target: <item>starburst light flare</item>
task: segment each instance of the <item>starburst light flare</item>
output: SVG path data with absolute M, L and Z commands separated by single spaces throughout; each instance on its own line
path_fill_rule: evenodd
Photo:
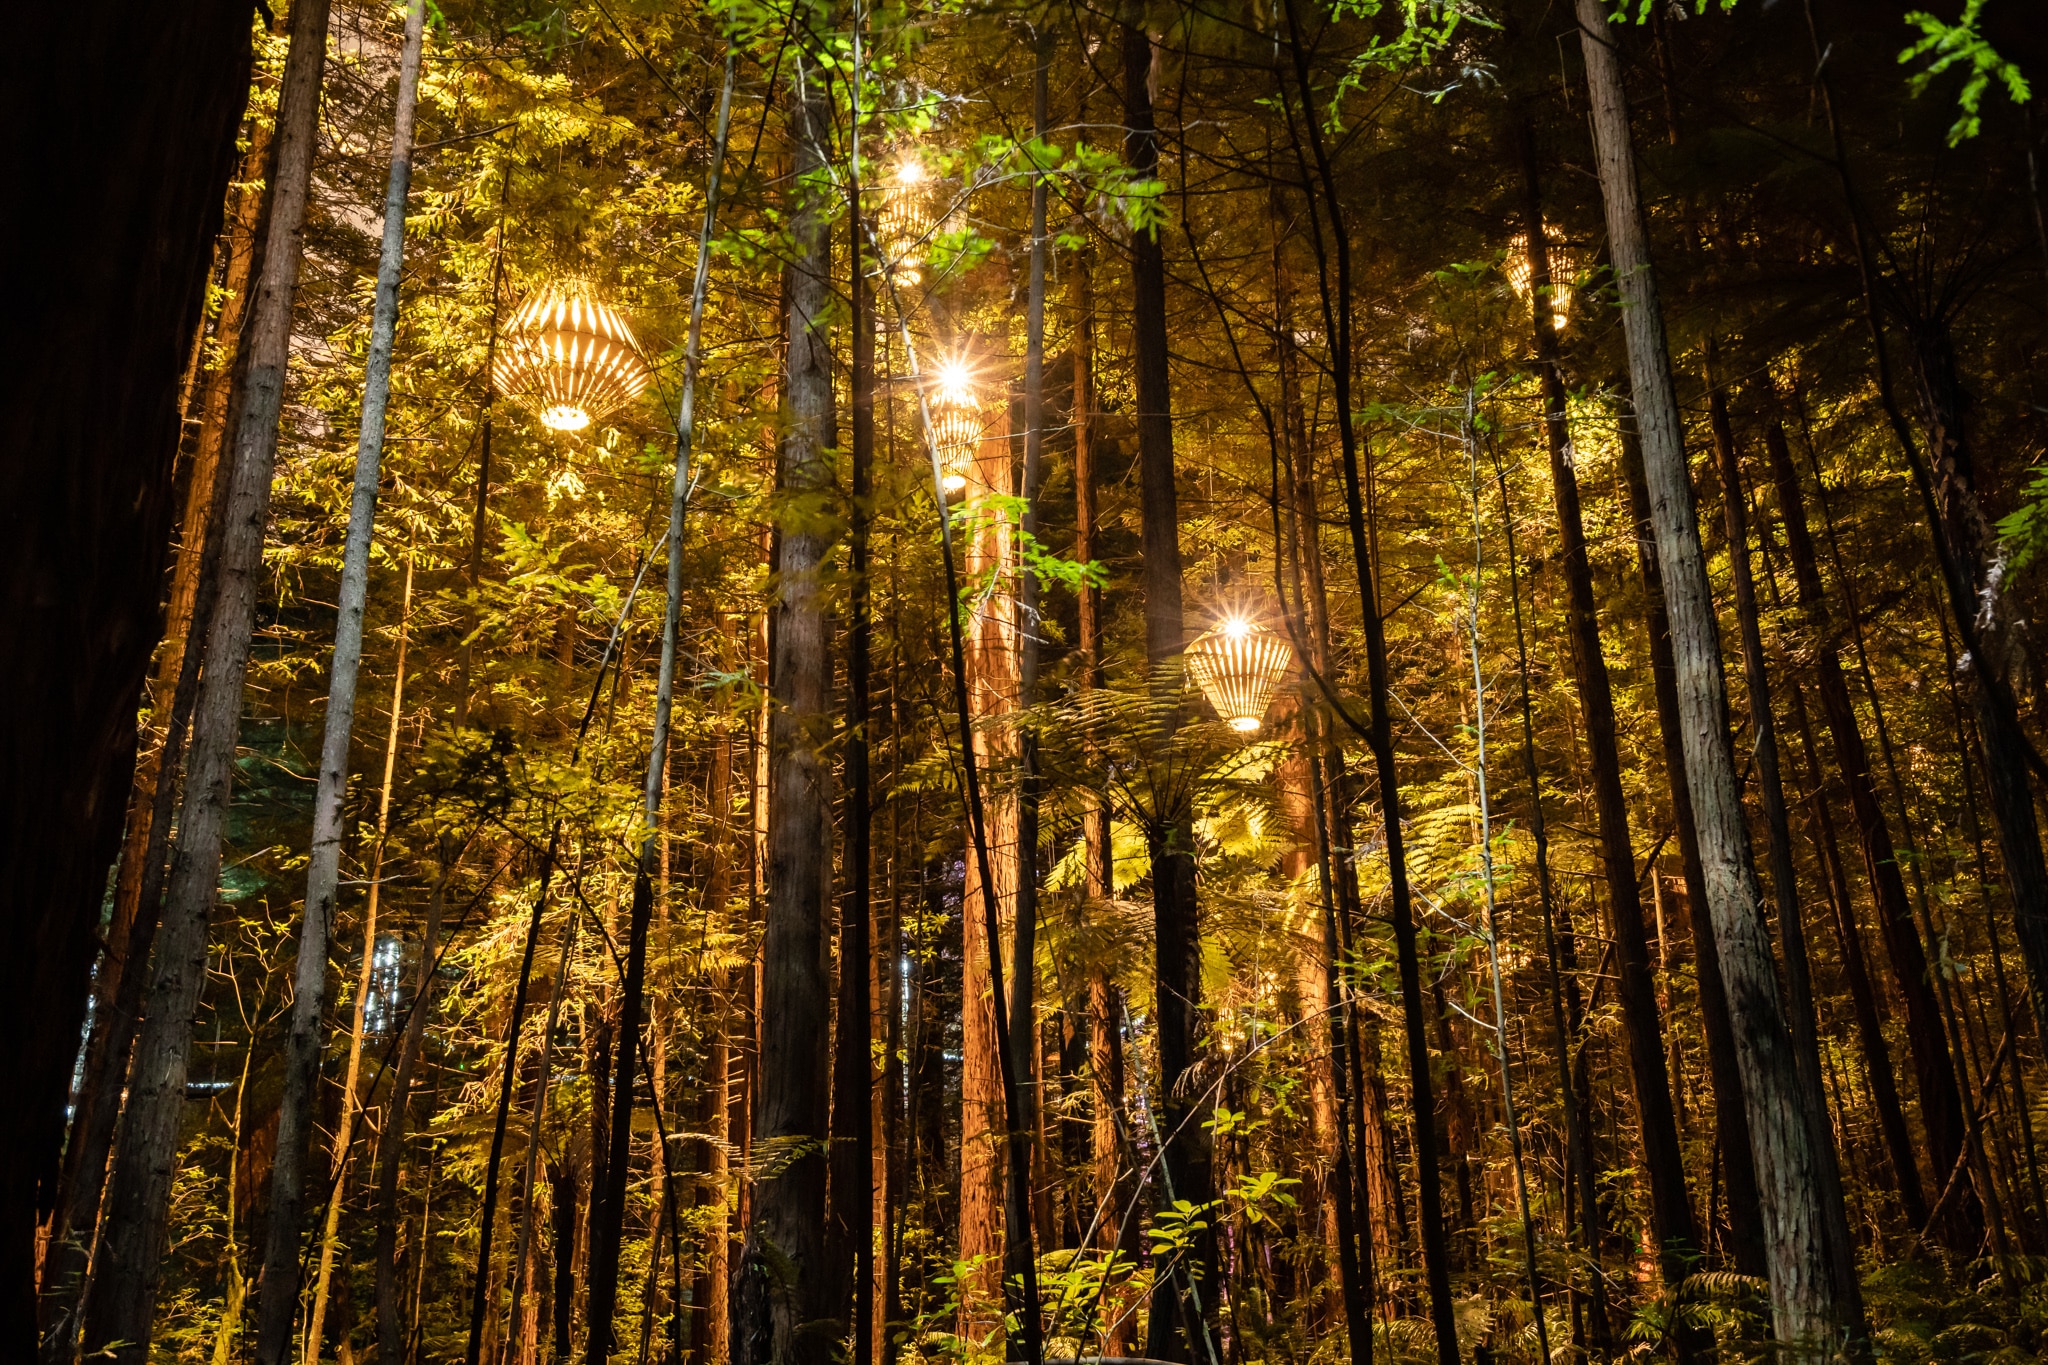
M 1293 649 L 1281 635 L 1245 617 L 1232 615 L 1188 644 L 1185 651 L 1187 669 L 1218 716 L 1239 733 L 1250 734 L 1260 729 L 1280 682 L 1293 663 Z
M 928 400 L 933 450 L 941 467 L 944 491 L 950 496 L 962 492 L 966 485 L 966 470 L 972 462 L 988 424 L 970 368 L 958 359 L 943 363 L 933 372 Z

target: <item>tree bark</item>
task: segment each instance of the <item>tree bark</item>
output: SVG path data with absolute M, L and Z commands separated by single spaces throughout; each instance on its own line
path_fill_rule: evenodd
M 1901 924 L 1911 941 L 1890 949 L 1896 973 L 1904 990 L 1913 988 L 1902 962 L 1918 955 L 1923 992 L 1927 968 L 1872 775 L 1867 752 L 1838 655 L 1838 634 L 1830 613 L 1803 502 L 1803 491 L 1779 421 L 1765 422 L 1764 439 L 1798 600 L 1810 635 L 1814 682 L 1829 731 L 1839 777 L 1849 796 L 1867 874 L 1889 940 Z M 1877 1000 L 1851 907 L 1845 897 L 1837 915 L 1840 943 L 1872 1089 L 1905 1220 L 1916 1229 L 1927 1224 L 1927 1209 L 1914 1147 L 1909 1136 L 1880 1019 Z M 1936 1129 L 1943 1121 L 1938 1105 L 1929 1105 L 1923 1079 L 1922 1092 L 1931 1153 L 1936 1150 Z M 1950 1141 L 1945 1161 L 1936 1155 L 1932 1167 L 1938 1171 L 1952 1168 L 1957 1147 Z M 1917 1069 L 1923 1048 L 1915 1026 L 1909 1024 L 1909 1039 Z
M 736 1365 L 814 1365 L 827 1355 L 823 1337 L 801 1330 L 814 1316 L 809 1302 L 820 1271 L 826 1171 L 820 1146 L 828 1135 L 827 1053 L 817 1045 L 829 1028 L 826 882 L 830 856 L 829 776 L 821 751 L 832 731 L 825 572 L 830 539 L 814 518 L 783 512 L 773 596 L 772 670 L 768 757 L 773 798 L 768 811 L 767 899 L 759 1011 L 758 1087 L 754 1096 L 752 1143 L 792 1149 L 788 1160 L 756 1184 L 735 1295 L 732 1349 Z M 788 97 L 796 199 L 790 217 L 794 254 L 786 272 L 789 306 L 785 382 L 786 426 L 779 453 L 779 482 L 789 499 L 828 492 L 833 484 L 832 386 L 830 204 L 809 182 L 824 179 L 828 109 L 814 81 Z
M 328 17 L 327 0 L 305 0 L 290 16 L 290 47 L 280 97 L 263 268 L 242 346 L 247 358 L 227 517 L 221 533 L 218 594 L 208 635 L 175 858 L 155 948 L 156 964 L 118 1146 L 102 1250 L 86 1312 L 85 1347 L 90 1351 L 112 1348 L 116 1359 L 141 1361 L 147 1354 L 168 1230 L 166 1224 L 193 1023 L 206 973 L 209 920 L 217 889 L 271 484 L 285 384 L 292 313 L 315 146 Z
M 1787 1348 L 1834 1350 L 1849 1324 L 1830 1276 L 1820 1175 L 1800 1096 L 1796 1060 L 1780 999 L 1773 953 L 1755 912 L 1760 900 L 1727 730 L 1725 690 L 1711 593 L 1692 502 L 1681 429 L 1637 184 L 1626 100 L 1604 8 L 1598 0 L 1577 0 L 1603 202 L 1626 335 L 1636 412 L 1670 622 L 1685 758 L 1715 939 L 1719 948 L 1759 1185 L 1775 1334 Z
M 1697 998 L 1713 1095 L 1718 1155 L 1726 1175 L 1730 1254 L 1739 1273 L 1760 1278 L 1767 1273 L 1759 1200 L 1740 1070 L 1712 919 L 1685 761 L 1676 672 L 1664 587 L 1635 417 L 1631 407 L 1620 414 L 1620 449 L 1645 596 L 1645 621 L 1676 841 L 1679 845 L 1687 911 L 1693 942 Z
M 850 388 L 851 428 L 848 515 L 848 605 L 843 802 L 846 894 L 840 910 L 837 994 L 826 1237 L 826 1313 L 851 1332 L 851 1365 L 869 1365 L 873 1355 L 874 1107 L 872 979 L 872 807 L 869 736 L 872 638 L 869 529 L 874 445 L 875 323 L 867 278 L 869 255 L 864 245 L 859 161 L 857 149 L 847 177 L 851 351 Z M 861 126 L 856 83 L 853 125 L 857 137 Z
M 441 921 L 448 883 L 457 857 L 451 840 L 444 835 L 440 852 L 440 864 L 429 897 L 422 929 L 414 985 L 378 1140 L 375 1244 L 374 1249 L 375 1304 L 379 1365 L 400 1365 L 404 1358 L 404 1327 L 397 1274 L 397 1241 L 401 1215 L 398 1185 L 403 1157 L 411 1091 L 427 1017 L 432 1005 Z M 424 1248 L 415 1248 L 415 1255 L 424 1255 Z
M 1149 721 L 1157 743 L 1167 745 L 1176 730 L 1184 625 L 1162 242 L 1155 231 L 1139 231 L 1131 239 L 1132 314 L 1143 571 L 1145 648 L 1156 713 Z M 1198 915 L 1191 827 L 1184 801 L 1171 779 L 1154 784 L 1159 805 L 1149 813 L 1148 839 L 1155 924 L 1159 1128 L 1166 1141 L 1162 1206 L 1181 1199 L 1200 1205 L 1212 1198 L 1213 1177 L 1207 1133 L 1190 1116 L 1182 1081 L 1194 1064 L 1200 1026 Z M 1213 1236 L 1204 1235 L 1191 1253 L 1196 1265 L 1177 1255 L 1160 1267 L 1145 1351 L 1149 1357 L 1207 1363 L 1212 1348 L 1207 1323 L 1211 1297 L 1198 1287 L 1214 1260 Z M 1143 179 L 1159 175 L 1159 153 L 1151 91 L 1154 51 L 1149 33 L 1128 18 L 1120 27 L 1126 162 Z
M 6 259 L 26 264 L 9 299 L 13 334 L 39 342 L 19 349 L 0 380 L 10 421 L 0 460 L 8 495 L 0 512 L 0 689 L 9 719 L 0 737 L 0 963 L 0 1016 L 10 1040 L 11 1100 L 0 1122 L 0 1150 L 10 1175 L 0 1202 L 0 1341 L 20 1359 L 35 1351 L 37 1222 L 52 1201 L 107 869 L 115 854 L 134 769 L 137 700 L 160 629 L 161 561 L 174 515 L 179 382 L 190 356 L 249 84 L 249 8 L 219 0 L 146 11 L 86 3 L 18 13 L 0 70 L 0 109 L 10 130 L 0 154 L 6 184 L 36 188 L 0 219 Z
M 960 1284 L 961 1331 L 979 1338 L 1000 1321 L 1005 1274 L 1007 1138 L 991 950 L 1011 961 L 1020 873 L 1019 801 L 1014 779 L 1020 751 L 1015 718 L 1019 703 L 1016 532 L 990 498 L 1010 496 L 1013 463 L 1006 423 L 991 423 L 968 470 L 961 527 L 966 579 L 990 585 L 964 621 L 964 653 L 972 733 L 964 739 L 980 772 L 994 779 L 983 788 L 989 877 L 997 905 L 1000 941 L 992 946 L 982 914 L 983 871 L 979 858 L 966 859 L 962 928 L 960 1208 L 960 1259 L 975 1265 L 972 1282 Z
M 1530 304 L 1544 399 L 1544 423 L 1565 588 L 1570 655 L 1584 726 L 1618 968 L 1617 993 L 1622 1007 L 1643 1156 L 1651 1194 L 1652 1218 L 1666 1291 L 1677 1294 L 1701 1248 L 1687 1189 L 1648 938 L 1634 856 L 1611 686 L 1605 662 L 1567 415 L 1567 394 L 1559 368 L 1551 302 L 1552 279 L 1532 142 L 1524 124 L 1524 234 L 1530 274 Z M 1690 1355 L 1711 1346 L 1698 1330 L 1679 1334 L 1681 1352 Z
M 1749 553 L 1746 493 L 1724 392 L 1708 375 L 1710 426 L 1720 471 L 1730 562 L 1750 707 L 1750 721 L 1785 968 L 1786 1008 L 1814 1163 L 1837 1317 L 1852 1358 L 1869 1359 L 1868 1335 L 1831 1120 L 1827 1112 L 1811 974 L 1795 871 L 1788 815 L 1779 766 L 1780 755 Z M 1715 348 L 1709 340 L 1709 364 Z
M 290 1028 L 285 1049 L 283 1092 L 259 1294 L 256 1358 L 260 1365 L 284 1365 L 297 1311 L 306 1171 L 325 1037 L 329 941 L 336 904 L 356 693 L 404 253 L 404 226 L 423 35 L 424 0 L 409 0 L 399 72 L 382 235 L 349 520 L 345 539 L 328 699 L 314 802 L 313 827 Z M 352 1127 L 354 1095 L 345 1096 L 344 1133 Z M 325 1281 L 332 1254 L 323 1250 L 321 1278 Z

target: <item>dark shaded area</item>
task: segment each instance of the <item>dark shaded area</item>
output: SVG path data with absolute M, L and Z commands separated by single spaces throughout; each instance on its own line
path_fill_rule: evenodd
M 10 187 L 0 246 L 11 265 L 9 364 L 0 370 L 0 487 L 0 708 L 0 1027 L 13 1042 L 13 1084 L 0 1129 L 0 1316 L 0 1349 L 18 1359 L 34 1353 L 33 1236 L 40 1192 L 55 1176 L 68 1082 L 79 1039 L 102 886 L 118 842 L 135 749 L 135 715 L 145 669 L 161 628 L 161 579 L 171 516 L 179 384 L 189 353 L 249 82 L 250 9 L 223 0 L 159 7 L 80 3 L 19 9 L 0 69 L 0 182 Z

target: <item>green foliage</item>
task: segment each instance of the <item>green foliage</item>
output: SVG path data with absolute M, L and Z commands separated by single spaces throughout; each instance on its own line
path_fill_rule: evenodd
M 1922 35 L 1898 55 L 1901 66 L 1925 61 L 1907 82 L 1914 96 L 1922 94 L 1938 77 L 1960 67 L 1965 77 L 1956 97 L 1960 113 L 1947 135 L 1951 147 L 1976 136 L 1981 132 L 1983 98 L 1996 81 L 2015 106 L 2025 106 L 2032 97 L 2030 85 L 2018 65 L 2000 55 L 1984 36 L 1979 26 L 1986 0 L 1966 0 L 1961 15 L 1950 21 L 1925 11 L 1911 11 L 1903 18 Z

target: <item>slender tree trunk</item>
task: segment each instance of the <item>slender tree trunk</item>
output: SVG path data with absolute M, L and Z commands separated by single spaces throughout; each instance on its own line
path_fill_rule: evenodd
M 170 813 L 198 670 L 185 668 L 188 641 L 207 629 L 218 555 L 209 542 L 220 524 L 225 483 L 221 451 L 233 444 L 242 370 L 237 360 L 268 204 L 266 179 L 272 128 L 258 120 L 241 163 L 240 188 L 223 235 L 222 304 L 214 335 L 221 361 L 201 379 L 186 498 L 166 612 L 165 637 L 157 655 L 151 709 L 169 711 L 162 741 L 138 763 L 104 951 L 94 975 L 92 1023 L 57 1202 L 60 1214 L 44 1264 L 42 1285 L 59 1287 L 58 1297 L 44 1303 L 45 1326 L 58 1311 L 73 1314 L 60 1355 L 70 1343 L 113 1131 L 149 955 L 161 906 Z M 202 591 L 209 595 L 208 611 L 196 610 Z M 147 923 L 137 923 L 147 901 Z
M 1460 1356 L 1449 1277 L 1448 1249 L 1443 1214 L 1434 1085 L 1423 994 L 1421 961 L 1403 838 L 1398 765 L 1392 735 L 1389 674 L 1378 566 L 1371 550 L 1352 395 L 1352 291 L 1349 235 L 1317 108 L 1296 5 L 1286 0 L 1287 42 L 1294 63 L 1299 109 L 1284 99 L 1292 133 L 1297 116 L 1314 159 L 1314 180 L 1330 218 L 1331 253 L 1326 253 L 1315 194 L 1309 196 L 1313 245 L 1316 251 L 1326 334 L 1332 337 L 1331 368 L 1341 454 L 1346 516 L 1360 597 L 1366 652 L 1369 714 L 1364 737 L 1372 754 L 1384 836 L 1383 852 L 1389 876 L 1388 917 L 1394 940 L 1412 1095 L 1411 1114 L 1422 1248 L 1431 1322 L 1439 1365 L 1458 1365 Z M 1334 281 L 1328 268 L 1328 255 L 1335 254 Z
M 163 742 L 156 756 L 158 778 L 151 793 L 147 837 L 138 865 L 137 904 L 119 955 L 126 960 L 110 996 L 100 992 L 85 1055 L 84 1073 L 60 1178 L 59 1201 L 42 1270 L 40 1315 L 44 1360 L 59 1365 L 75 1356 L 101 1204 L 108 1181 L 108 1162 L 124 1100 L 130 1054 L 150 973 L 146 970 L 159 924 L 169 871 L 168 859 L 177 770 L 181 765 L 199 689 L 201 648 L 184 650 Z M 210 526 L 201 549 L 200 588 L 188 630 L 203 637 L 209 629 L 217 596 L 220 532 L 226 520 L 230 481 L 221 467 L 209 492 Z
M 1531 825 L 1553 1029 L 1556 1039 L 1559 1097 L 1566 1139 L 1567 1217 L 1572 1193 L 1576 1193 L 1581 1246 L 1589 1264 L 1588 1289 L 1592 1319 L 1591 1343 L 1596 1350 L 1610 1350 L 1610 1326 L 1605 1274 L 1601 1262 L 1602 1228 L 1589 1122 L 1591 1105 L 1584 1060 L 1584 1011 L 1577 980 L 1576 932 L 1556 892 L 1550 864 L 1547 820 L 1542 797 L 1542 776 L 1537 756 L 1526 638 L 1520 598 L 1519 567 L 1514 535 L 1515 518 L 1504 472 L 1498 470 L 1516 637 L 1525 772 L 1531 789 Z M 1545 430 L 1562 425 L 1567 415 L 1547 381 L 1545 385 Z M 1546 364 L 1546 380 L 1556 372 L 1554 362 Z M 1578 1294 L 1576 1277 L 1570 1278 L 1571 1293 Z
M 1140 485 L 1146 659 L 1155 692 L 1153 726 L 1159 745 L 1169 744 L 1176 728 L 1184 628 L 1162 242 L 1153 230 L 1132 235 L 1133 351 Z M 1188 1122 L 1192 1098 L 1182 1092 L 1181 1081 L 1194 1064 L 1200 1024 L 1198 919 L 1192 837 L 1184 798 L 1170 779 L 1158 784 L 1158 807 L 1149 813 L 1158 1015 L 1159 1128 L 1166 1141 L 1164 1205 L 1180 1199 L 1203 1205 L 1211 1196 L 1213 1180 L 1208 1138 L 1198 1121 Z M 1208 1324 L 1215 1284 L 1213 1236 L 1203 1235 L 1188 1258 L 1170 1255 L 1159 1271 L 1145 1350 L 1150 1357 L 1208 1364 L 1213 1351 Z M 1150 35 L 1134 21 L 1120 25 L 1126 161 L 1142 179 L 1158 175 L 1159 154 L 1151 90 L 1154 50 Z
M 168 1231 L 168 1203 L 175 1167 L 193 1019 L 206 975 L 208 923 L 217 888 L 273 470 L 286 375 L 292 311 L 310 182 L 326 44 L 328 0 L 303 0 L 289 18 L 291 39 L 280 96 L 271 206 L 262 268 L 243 346 L 247 361 L 227 514 L 220 538 L 219 588 L 208 635 L 175 858 L 155 948 L 155 969 L 117 1150 L 106 1228 L 86 1318 L 85 1345 L 92 1352 L 111 1348 L 117 1359 L 141 1361 L 148 1352 Z
M 1767 1273 L 1754 1161 L 1749 1140 L 1749 1125 L 1718 945 L 1714 934 L 1684 752 L 1675 660 L 1661 569 L 1633 409 L 1622 412 L 1619 444 L 1632 520 L 1635 524 L 1657 710 L 1693 942 L 1699 1011 L 1713 1093 L 1718 1155 L 1726 1177 L 1731 1256 L 1739 1273 L 1761 1278 Z
M 1765 1232 L 1775 1335 L 1789 1349 L 1833 1351 L 1852 1322 L 1830 1276 L 1821 1175 L 1802 1103 L 1796 1059 L 1779 996 L 1775 960 L 1755 910 L 1760 900 L 1727 732 L 1725 692 L 1713 606 L 1691 493 L 1657 290 L 1648 251 L 1620 70 L 1600 0 L 1578 0 L 1596 150 L 1615 274 L 1621 297 L 1635 404 L 1671 628 L 1688 781 L 1742 1079 Z
M 774 797 L 768 811 L 767 897 L 759 1019 L 758 1091 L 753 1098 L 752 1142 L 795 1147 L 792 1158 L 756 1183 L 735 1296 L 732 1349 L 735 1365 L 809 1365 L 825 1358 L 824 1339 L 802 1328 L 815 1317 L 809 1302 L 820 1274 L 826 1169 L 819 1147 L 828 1136 L 828 1056 L 818 1044 L 829 1028 L 826 879 L 830 855 L 829 776 L 820 750 L 830 737 L 831 710 L 825 569 L 830 540 L 814 519 L 791 515 L 782 522 L 775 586 L 768 758 Z M 812 181 L 823 179 L 828 116 L 823 94 L 814 84 L 800 86 L 787 103 L 797 195 L 790 217 L 794 253 L 786 273 L 789 307 L 785 378 L 786 423 L 779 456 L 779 484 L 790 498 L 829 491 L 834 479 L 829 453 L 833 446 L 830 203 Z
M 1096 1246 L 1103 1253 L 1123 1253 L 1134 1267 L 1137 1248 L 1137 1220 L 1127 1217 L 1129 1192 L 1122 1165 L 1128 1121 L 1125 1106 L 1121 997 L 1106 964 L 1097 957 L 1088 969 L 1089 1070 L 1091 1091 L 1090 1168 L 1097 1223 Z M 1073 390 L 1071 420 L 1075 443 L 1073 472 L 1076 503 L 1075 560 L 1085 564 L 1096 561 L 1098 526 L 1093 384 L 1095 313 L 1091 258 L 1083 253 L 1074 262 Z M 1100 789 L 1102 756 L 1090 737 L 1084 737 L 1088 782 L 1081 790 L 1084 892 L 1088 902 L 1100 904 L 1115 894 L 1109 806 Z M 1078 593 L 1078 689 L 1084 692 L 1104 687 L 1101 589 L 1090 581 Z M 1108 1297 L 1099 1350 L 1107 1357 L 1129 1351 L 1132 1325 L 1121 1295 Z
M 1701 1247 L 1686 1184 L 1647 933 L 1630 834 L 1616 718 L 1602 644 L 1567 415 L 1567 395 L 1559 368 L 1551 302 L 1552 279 L 1532 141 L 1524 124 L 1524 233 L 1530 273 L 1530 304 L 1544 395 L 1544 425 L 1566 591 L 1566 612 L 1574 677 L 1583 719 L 1618 966 L 1617 993 L 1621 1004 L 1662 1276 L 1667 1290 L 1676 1295 Z M 1682 1353 L 1693 1354 L 1711 1345 L 1698 1330 L 1680 1334 Z
M 382 237 L 350 515 L 345 541 L 328 700 L 314 803 L 313 829 L 290 1028 L 285 1051 L 284 1082 L 263 1265 L 258 1291 L 256 1358 L 260 1365 L 284 1365 L 298 1306 L 305 1177 L 324 1046 L 329 940 L 336 905 L 356 692 L 404 252 L 404 225 L 423 34 L 424 0 L 410 0 L 400 65 Z M 344 1162 L 355 1102 L 352 1093 L 344 1097 L 343 1135 L 337 1147 Z M 324 1282 L 331 1267 L 331 1250 L 323 1248 L 321 1277 Z M 321 1294 L 313 1318 L 316 1330 L 325 1296 Z
M 1853 1358 L 1869 1359 L 1869 1348 L 1853 1242 L 1848 1225 L 1832 1124 L 1826 1108 L 1811 972 L 1796 878 L 1788 815 L 1779 765 L 1780 755 L 1749 553 L 1746 492 L 1724 392 L 1708 375 L 1710 425 L 1721 476 L 1730 562 L 1750 706 L 1750 721 L 1785 968 L 1786 1009 L 1814 1161 L 1837 1314 Z
M 847 179 L 851 348 L 851 426 L 848 567 L 847 677 L 843 808 L 846 894 L 840 912 L 837 999 L 827 1216 L 825 1313 L 851 1331 L 851 1365 L 869 1365 L 873 1354 L 874 1132 L 872 1040 L 872 805 L 869 738 L 872 637 L 869 534 L 874 444 L 875 330 L 861 211 L 861 169 L 857 145 Z M 856 83 L 853 125 L 857 139 L 861 127 Z
M 378 1365 L 402 1365 L 404 1328 L 397 1273 L 397 1244 L 400 1219 L 399 1176 L 403 1159 L 411 1089 L 426 1022 L 432 1003 L 441 921 L 448 882 L 458 855 L 451 837 L 444 835 L 440 850 L 440 864 L 429 898 L 422 928 L 414 985 L 378 1140 L 378 1160 L 374 1262 Z M 415 1256 L 425 1256 L 424 1248 L 415 1248 Z
M 362 947 L 347 1064 L 344 1075 L 341 1122 L 333 1143 L 330 1181 L 320 1246 L 320 1265 L 306 1335 L 305 1360 L 318 1361 L 339 1234 L 339 1221 L 360 1098 L 359 1084 L 363 1044 L 378 944 L 378 920 L 383 862 L 389 825 L 389 811 L 403 711 L 407 638 L 412 592 L 413 564 L 408 558 L 399 625 L 400 630 L 374 850 L 369 869 L 369 885 L 363 921 Z
M 1764 440 L 1799 603 L 1812 637 L 1814 682 L 1833 745 L 1837 771 L 1849 797 L 1869 880 L 1883 920 L 1903 923 L 1915 954 L 1920 946 L 1905 900 L 1905 890 L 1873 779 L 1860 727 L 1838 657 L 1838 632 L 1831 619 L 1803 502 L 1803 492 L 1780 423 L 1773 418 L 1765 423 Z M 1902 1213 L 1914 1229 L 1926 1225 L 1927 1211 L 1914 1145 L 1909 1137 L 1859 930 L 1845 896 L 1838 909 L 1839 939 L 1872 1091 L 1894 1173 Z M 1933 1168 L 1942 1170 L 1953 1164 L 1955 1148 L 1951 1142 L 1946 1163 L 1936 1157 Z M 1941 1116 L 1930 1111 L 1930 1148 Z M 1922 1050 L 1916 1034 L 1908 1039 L 1915 1052 Z M 1899 971 L 1901 985 L 1912 989 L 1904 971 Z M 1925 956 L 1921 957 L 1921 984 L 1925 986 Z M 1895 969 L 1901 964 L 1900 952 L 1893 949 Z
M 1053 1169 L 1042 1140 L 1043 1117 L 1037 1000 L 1038 861 L 1040 838 L 1037 732 L 1028 726 L 1019 730 L 1017 883 L 1011 966 L 1009 1035 L 1024 1108 L 1016 1123 L 1032 1135 L 1039 1150 L 1035 1167 L 1043 1176 Z M 1044 324 L 1048 238 L 1046 223 L 1048 183 L 1040 177 L 1032 185 L 1024 392 L 1024 453 L 1021 490 L 1025 502 L 1019 530 L 1027 540 L 1039 535 L 1044 431 L 1043 410 Z M 1039 673 L 1040 584 L 1027 567 L 1018 573 L 1016 592 L 1016 647 L 1020 706 L 1036 705 Z M 1034 137 L 1042 141 L 1049 133 L 1047 83 L 1054 33 L 1043 27 L 1034 35 Z M 1038 1206 L 1046 1201 L 1033 1199 L 1039 1238 L 1051 1237 L 1050 1220 Z

